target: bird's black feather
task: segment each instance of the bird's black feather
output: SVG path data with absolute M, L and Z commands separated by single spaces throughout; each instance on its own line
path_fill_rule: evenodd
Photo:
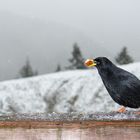
M 136 76 L 131 73 L 120 68 L 115 65 L 108 59 L 104 57 L 99 57 L 94 60 L 98 62 L 98 65 L 96 66 L 103 82 L 106 88 L 113 100 L 119 104 L 124 106 L 127 107 L 136 108 L 140 107 L 140 81 Z

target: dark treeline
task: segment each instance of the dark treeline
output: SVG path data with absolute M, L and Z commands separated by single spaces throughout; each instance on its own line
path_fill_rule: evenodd
M 71 58 L 68 59 L 69 65 L 65 67 L 64 68 L 63 70 L 60 64 L 57 65 L 55 72 L 58 72 L 64 70 L 71 70 L 82 69 L 86 69 L 86 67 L 84 65 L 84 61 L 85 59 L 83 55 L 79 45 L 76 42 L 75 44 L 74 42 L 73 47 L 71 54 Z M 129 55 L 128 50 L 126 46 L 125 45 L 117 55 L 115 58 L 115 62 L 120 65 L 132 63 L 134 62 L 134 59 Z M 21 68 L 19 72 L 21 78 L 22 77 L 29 77 L 38 75 L 38 71 L 37 70 L 33 70 L 32 66 L 31 66 L 29 58 L 28 57 L 25 63 L 22 68 Z

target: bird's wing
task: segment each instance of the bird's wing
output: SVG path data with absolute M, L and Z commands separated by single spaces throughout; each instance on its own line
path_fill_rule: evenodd
M 129 79 L 125 82 L 126 83 L 122 85 L 123 87 L 123 91 L 122 89 L 121 93 L 122 91 L 121 96 L 123 96 L 123 101 L 130 107 L 140 107 L 140 80 L 133 78 L 135 79 L 127 78 Z

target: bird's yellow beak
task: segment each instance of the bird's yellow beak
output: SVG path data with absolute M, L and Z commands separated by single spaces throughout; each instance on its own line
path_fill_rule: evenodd
M 87 59 L 84 64 L 86 65 L 84 66 L 91 67 L 98 65 L 95 63 L 97 62 L 92 59 Z

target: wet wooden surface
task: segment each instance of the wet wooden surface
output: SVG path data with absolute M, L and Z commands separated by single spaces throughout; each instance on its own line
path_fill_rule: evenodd
M 69 122 L 55 122 L 35 121 L 11 121 L 5 122 L 0 122 L 0 127 L 1 125 L 0 132 L 0 140 L 140 140 L 140 122 L 138 121 L 110 121 L 112 122 L 106 121 L 87 121 L 79 122 L 81 121 Z
M 36 129 L 40 128 L 45 129 L 45 128 L 49 129 L 60 128 L 67 128 L 65 129 L 75 128 L 79 129 L 80 128 L 84 129 L 88 128 L 105 127 L 109 126 L 118 127 L 140 127 L 140 121 L 121 121 L 123 120 L 119 121 L 95 121 L 97 120 L 91 121 L 71 121 L 73 122 L 67 121 L 63 121 L 65 122 L 59 121 L 39 121 L 35 120 L 37 121 L 0 121 L 0 129 L 5 128 L 19 128 L 32 129 L 30 128 Z
M 125 114 L 111 113 L 105 114 L 107 113 L 88 114 L 84 115 L 84 114 L 50 114 L 36 114 L 32 115 L 26 114 L 17 114 L 6 116 L 0 116 L 0 140 L 140 140 L 140 115 L 137 115 L 132 112 L 128 112 Z

